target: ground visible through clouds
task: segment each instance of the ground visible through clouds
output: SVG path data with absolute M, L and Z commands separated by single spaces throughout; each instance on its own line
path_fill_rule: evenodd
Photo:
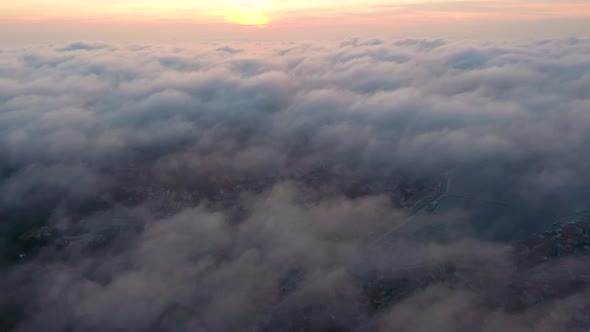
M 590 238 L 589 200 L 590 140 L 590 40 L 572 39 L 501 43 L 418 40 L 353 39 L 339 43 L 288 43 L 206 44 L 182 46 L 150 45 L 115 45 L 89 42 L 0 50 L 0 331 L 506 331 L 587 331 L 590 326 L 589 268 Z

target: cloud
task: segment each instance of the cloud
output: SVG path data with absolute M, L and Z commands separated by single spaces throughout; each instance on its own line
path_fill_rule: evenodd
M 402 47 L 405 46 L 415 47 L 419 50 L 431 50 L 446 45 L 445 41 L 440 39 L 432 40 L 409 39 L 395 41 L 394 45 Z
M 230 46 L 224 46 L 216 49 L 218 50 L 216 51 L 224 53 L 233 54 L 241 53 L 244 51 L 240 49 L 233 48 Z
M 84 51 L 91 51 L 106 48 L 108 47 L 108 45 L 100 43 L 88 44 L 90 43 L 80 42 L 74 42 L 69 45 L 62 48 L 57 49 L 57 51 L 62 52 L 67 52 L 83 50 Z
M 584 39 L 518 43 L 481 43 L 410 39 L 398 41 L 354 39 L 337 45 L 319 43 L 289 44 L 189 45 L 183 48 L 160 45 L 133 47 L 76 43 L 68 46 L 4 50 L 0 55 L 0 209 L 1 293 L 11 294 L 0 302 L 0 328 L 18 331 L 195 331 L 253 330 L 258 331 L 410 331 L 556 331 L 581 324 L 587 307 L 585 269 L 579 258 L 557 260 L 535 270 L 515 269 L 512 242 L 546 229 L 555 219 L 587 207 L 590 129 L 589 105 L 590 78 L 589 41 Z M 419 203 L 434 188 L 449 190 L 430 214 Z

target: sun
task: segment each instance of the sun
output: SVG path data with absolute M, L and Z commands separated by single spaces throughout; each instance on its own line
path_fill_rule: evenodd
M 227 22 L 237 24 L 262 27 L 266 26 L 271 20 L 269 14 L 273 8 L 267 0 L 236 0 L 231 2 L 231 5 L 221 12 L 217 13 L 222 15 Z
M 237 24 L 254 26 L 263 27 L 270 22 L 270 18 L 266 15 L 262 13 L 257 13 L 235 12 L 237 13 L 232 13 L 226 16 L 227 21 L 231 23 L 235 23 Z

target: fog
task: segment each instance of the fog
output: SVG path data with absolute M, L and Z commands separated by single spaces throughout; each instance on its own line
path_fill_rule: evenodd
M 0 329 L 19 331 L 579 331 L 588 326 L 587 269 L 584 256 L 566 257 L 529 269 L 517 269 L 514 244 L 550 228 L 553 222 L 588 207 L 590 156 L 590 40 L 580 39 L 483 43 L 437 40 L 350 39 L 339 43 L 211 43 L 181 46 L 77 43 L 0 50 L 0 294 Z M 413 197 L 435 188 L 438 196 L 430 210 Z

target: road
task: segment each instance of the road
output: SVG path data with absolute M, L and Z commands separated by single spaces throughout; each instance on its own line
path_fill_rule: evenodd
M 387 240 L 393 235 L 400 229 L 409 223 L 417 217 L 425 213 L 431 213 L 437 208 L 441 201 L 449 195 L 451 188 L 452 181 L 451 176 L 447 173 L 445 175 L 446 179 L 445 184 L 445 188 L 440 194 L 424 205 L 424 206 L 402 221 L 393 225 L 388 229 L 384 232 L 379 234 L 374 235 L 373 239 L 369 243 L 369 248 L 380 244 Z

